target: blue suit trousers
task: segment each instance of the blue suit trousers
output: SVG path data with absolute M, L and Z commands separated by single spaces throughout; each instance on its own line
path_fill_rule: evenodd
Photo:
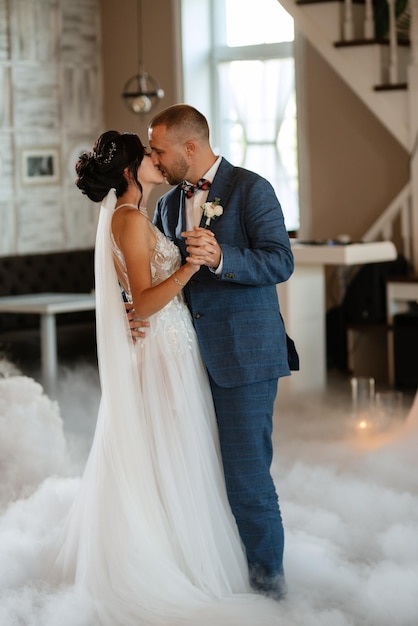
M 240 387 L 222 388 L 210 379 L 218 424 L 221 450 L 228 496 L 246 552 L 252 586 L 263 591 L 280 594 L 284 584 L 283 566 L 284 532 L 277 494 L 270 471 L 273 453 L 272 444 L 272 420 L 274 403 L 277 392 L 277 379 L 258 382 Z

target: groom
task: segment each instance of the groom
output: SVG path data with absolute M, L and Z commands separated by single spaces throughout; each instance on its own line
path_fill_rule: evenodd
M 154 164 L 159 167 L 169 184 L 177 185 L 158 200 L 154 221 L 163 233 L 177 244 L 184 258 L 193 257 L 202 267 L 184 290 L 197 334 L 202 356 L 208 371 L 218 423 L 221 451 L 229 500 L 247 554 L 251 586 L 277 599 L 282 598 L 285 592 L 283 564 L 284 533 L 277 495 L 270 471 L 272 459 L 272 418 L 279 377 L 290 375 L 286 334 L 277 299 L 276 284 L 287 280 L 293 272 L 293 257 L 280 205 L 271 185 L 257 174 L 232 165 L 214 154 L 209 141 L 209 130 L 206 118 L 191 106 L 182 104 L 169 107 L 155 116 L 149 126 L 149 142 Z M 216 200 L 220 216 L 202 217 L 202 204 Z M 200 189 L 193 188 L 200 179 Z

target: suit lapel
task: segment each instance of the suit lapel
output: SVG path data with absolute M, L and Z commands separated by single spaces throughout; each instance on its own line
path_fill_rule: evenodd
M 181 190 L 179 200 L 179 208 L 177 213 L 178 219 L 175 230 L 175 235 L 177 244 L 181 251 L 184 257 L 186 251 L 186 247 L 183 239 L 181 233 L 186 230 L 185 205 L 185 194 Z
M 205 216 L 203 214 L 203 210 L 202 213 L 201 219 L 199 225 L 199 227 L 204 227 L 205 225 Z M 209 198 L 207 201 L 208 202 L 210 202 Z
M 232 176 L 234 168 L 226 159 L 222 158 L 221 162 L 215 176 L 209 191 L 207 199 L 207 202 L 213 202 L 216 197 L 219 198 L 219 202 L 225 212 L 229 198 L 232 192 L 233 184 Z M 203 214 L 200 226 L 204 226 L 205 222 Z M 215 223 L 222 219 L 222 215 L 215 220 Z

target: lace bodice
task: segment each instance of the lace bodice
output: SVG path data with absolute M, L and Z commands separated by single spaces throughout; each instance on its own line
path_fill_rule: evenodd
M 157 336 L 163 337 L 168 347 L 176 354 L 182 354 L 186 350 L 190 350 L 193 345 L 193 336 L 194 332 L 189 312 L 185 303 L 182 290 L 159 311 L 149 318 L 150 326 L 145 334 L 154 341 Z M 152 253 L 150 261 L 152 281 L 153 286 L 160 283 L 172 275 L 181 266 L 181 257 L 180 252 L 176 245 L 168 239 L 150 222 L 151 227 L 155 235 L 155 247 Z M 120 284 L 124 289 L 128 302 L 132 302 L 132 296 L 123 253 L 118 247 L 112 234 L 111 238 L 112 246 L 112 252 Z M 146 339 L 138 338 L 135 345 L 140 348 Z M 147 214 L 142 208 L 141 213 Z
M 152 284 L 155 285 L 160 283 L 173 274 L 181 266 L 181 256 L 177 246 L 163 235 L 160 230 L 150 223 L 156 238 L 156 244 L 150 260 L 151 268 Z M 116 243 L 112 233 L 112 250 L 119 278 L 124 289 L 129 302 L 132 301 L 131 291 L 128 278 L 124 256 Z M 148 217 L 145 208 L 140 208 L 141 212 Z

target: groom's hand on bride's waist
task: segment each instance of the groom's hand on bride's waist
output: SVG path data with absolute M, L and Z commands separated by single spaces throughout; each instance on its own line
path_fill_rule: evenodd
M 149 322 L 144 320 L 139 319 L 136 315 L 135 309 L 133 307 L 132 303 L 125 302 L 125 308 L 127 313 L 128 321 L 132 337 L 134 342 L 140 338 L 144 338 L 146 333 L 145 333 L 144 329 L 150 326 Z

